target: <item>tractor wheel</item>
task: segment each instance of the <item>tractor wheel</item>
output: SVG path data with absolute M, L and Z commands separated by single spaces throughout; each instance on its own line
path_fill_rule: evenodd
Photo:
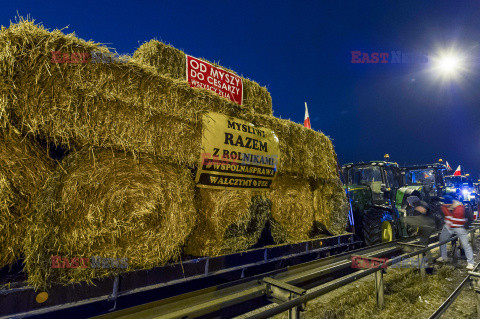
M 366 245 L 368 246 L 391 241 L 395 239 L 396 233 L 397 231 L 395 223 L 391 220 L 384 220 L 384 211 L 372 208 L 366 211 L 363 220 L 363 237 Z

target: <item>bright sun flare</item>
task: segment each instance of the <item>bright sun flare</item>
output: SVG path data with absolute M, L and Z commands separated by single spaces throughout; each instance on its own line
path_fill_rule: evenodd
M 449 74 L 455 73 L 459 69 L 460 65 L 460 62 L 458 57 L 454 56 L 447 56 L 442 58 L 438 61 L 438 65 L 441 70 L 446 73 Z
M 459 80 L 466 71 L 464 63 L 464 56 L 452 50 L 447 51 L 443 50 L 438 56 L 433 58 L 434 64 L 433 70 L 437 75 L 445 80 Z

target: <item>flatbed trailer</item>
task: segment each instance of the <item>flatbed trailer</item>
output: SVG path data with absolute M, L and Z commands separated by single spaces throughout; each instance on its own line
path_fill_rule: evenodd
M 114 277 L 100 280 L 94 280 L 94 285 L 88 285 L 84 283 L 73 284 L 68 286 L 54 285 L 47 291 L 48 295 L 43 292 L 43 297 L 47 296 L 46 300 L 41 303 L 37 302 L 40 291 L 36 291 L 30 286 L 22 285 L 12 288 L 0 289 L 0 318 L 83 318 L 106 314 L 116 311 L 201 290 L 228 284 L 233 281 L 244 280 L 266 273 L 279 273 L 287 271 L 289 267 L 321 259 L 359 249 L 364 244 L 355 235 L 348 233 L 341 235 L 311 240 L 300 243 L 254 249 L 249 251 L 215 257 L 205 257 L 193 259 L 147 270 L 137 270 Z

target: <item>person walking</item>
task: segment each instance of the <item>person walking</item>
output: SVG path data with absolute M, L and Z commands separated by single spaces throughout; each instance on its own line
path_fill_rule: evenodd
M 426 202 L 421 200 L 415 196 L 411 196 L 406 199 L 410 206 L 407 209 L 407 214 L 410 216 L 406 216 L 405 221 L 406 224 L 415 229 L 417 229 L 417 234 L 419 238 L 419 244 L 426 247 L 429 243 L 430 237 L 436 229 L 435 221 L 433 215 L 429 206 Z M 429 261 L 433 261 L 430 250 L 426 252 L 426 253 L 423 267 L 428 268 Z
M 467 270 L 473 270 L 474 266 L 473 251 L 468 239 L 468 232 L 467 230 L 473 221 L 473 216 L 465 210 L 465 208 L 462 203 L 448 195 L 444 197 L 442 208 L 445 218 L 445 224 L 440 235 L 439 240 L 441 242 L 447 240 L 452 235 L 457 235 L 467 258 Z M 442 262 L 447 261 L 447 252 L 446 245 L 441 245 L 440 247 L 441 257 L 436 260 Z
M 417 234 L 419 237 L 419 244 L 426 246 L 429 244 L 429 239 L 431 235 L 435 230 L 435 221 L 433 215 L 429 206 L 426 202 L 421 200 L 415 196 L 411 196 L 406 199 L 410 206 L 407 209 L 407 215 L 408 215 L 405 219 L 406 224 L 414 228 L 417 228 Z

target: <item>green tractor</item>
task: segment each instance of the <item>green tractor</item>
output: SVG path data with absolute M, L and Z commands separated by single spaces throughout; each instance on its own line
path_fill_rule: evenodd
M 346 164 L 342 166 L 346 189 L 351 202 L 352 210 L 352 218 L 349 217 L 352 231 L 363 239 L 366 245 L 371 245 L 394 240 L 402 235 L 401 225 L 398 212 L 395 207 L 396 192 L 399 186 L 399 169 L 398 164 L 384 161 L 373 161 L 368 163 Z
M 439 163 L 433 163 L 435 164 L 418 165 L 400 168 L 401 185 L 396 194 L 396 207 L 402 217 L 406 216 L 409 214 L 407 198 L 410 196 L 416 196 L 420 199 L 428 203 L 435 218 L 437 229 L 441 229 L 443 226 L 443 214 L 441 211 L 441 197 L 446 194 L 445 173 L 447 169 L 446 165 Z M 404 226 L 405 231 L 409 229 Z

